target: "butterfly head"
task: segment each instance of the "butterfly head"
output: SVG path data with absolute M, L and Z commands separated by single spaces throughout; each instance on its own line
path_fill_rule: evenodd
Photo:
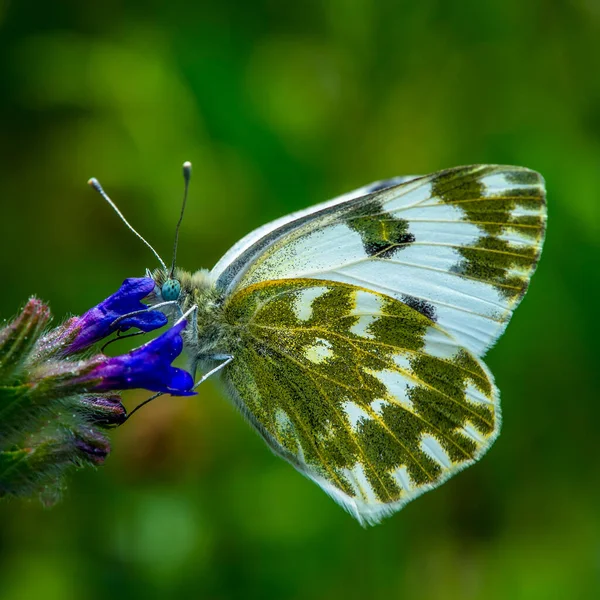
M 146 275 L 154 280 L 155 285 L 154 292 L 150 300 L 151 304 L 162 303 L 170 303 L 173 307 L 176 303 L 180 307 L 184 306 L 186 302 L 186 297 L 190 294 L 191 290 L 188 279 L 189 279 L 188 273 L 177 267 L 172 273 L 170 269 L 159 268 L 152 271 L 147 270 Z
M 161 289 L 161 295 L 163 301 L 178 301 L 180 297 L 181 293 L 181 284 L 179 280 L 171 277 L 162 284 Z
M 147 276 L 152 278 L 155 283 L 155 288 L 153 296 L 150 300 L 152 304 L 167 302 L 178 304 L 180 308 L 184 311 L 194 304 L 197 304 L 203 300 L 205 291 L 211 289 L 215 289 L 214 279 L 207 270 L 202 269 L 192 273 L 180 268 L 176 268 L 172 274 L 168 269 L 158 268 L 151 272 L 147 270 Z

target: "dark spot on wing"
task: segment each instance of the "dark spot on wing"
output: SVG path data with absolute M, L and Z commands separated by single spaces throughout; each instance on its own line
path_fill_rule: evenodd
M 529 278 L 528 273 L 533 271 L 539 258 L 539 249 L 534 246 L 516 246 L 504 240 L 490 236 L 486 236 L 478 239 L 474 244 L 462 247 L 458 251 L 464 259 L 452 269 L 456 273 L 494 285 L 500 294 L 508 299 L 521 298 L 527 289 Z M 520 274 L 511 274 L 516 269 Z
M 437 322 L 437 316 L 435 308 L 432 304 L 424 300 L 408 295 L 402 296 L 402 301 L 408 306 L 428 318 L 433 322 Z
M 443 203 L 451 203 L 481 198 L 485 195 L 485 186 L 482 180 L 485 176 L 494 172 L 495 168 L 492 166 L 474 166 L 463 168 L 463 167 L 442 171 L 436 174 L 432 181 L 432 197 L 438 197 Z
M 505 176 L 508 182 L 518 185 L 539 187 L 543 185 L 543 180 L 539 173 L 526 169 L 516 169 L 506 173 Z
M 360 235 L 366 252 L 370 257 L 389 258 L 397 251 L 404 248 L 415 241 L 415 237 L 409 230 L 409 221 L 395 217 L 386 211 L 380 202 L 371 202 L 355 208 L 345 215 L 345 222 L 351 229 Z
M 439 173 L 432 183 L 432 195 L 440 198 L 442 202 L 456 206 L 463 211 L 465 221 L 475 224 L 485 233 L 492 236 L 498 236 L 509 229 L 514 229 L 521 235 L 538 240 L 543 236 L 545 219 L 544 207 L 545 203 L 543 180 L 539 174 L 525 169 L 489 165 L 455 169 Z M 488 182 L 493 175 L 505 184 L 498 185 L 490 190 L 486 186 L 486 177 Z M 532 215 L 514 215 L 516 207 L 538 212 Z

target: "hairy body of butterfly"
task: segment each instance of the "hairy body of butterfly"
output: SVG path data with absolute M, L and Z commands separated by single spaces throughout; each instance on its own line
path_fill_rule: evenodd
M 481 357 L 500 335 L 525 292 L 540 255 L 546 219 L 543 179 L 535 172 L 519 167 L 478 165 L 446 170 L 424 177 L 402 178 L 377 183 L 261 227 L 238 242 L 212 270 L 190 274 L 177 269 L 173 277 L 181 286 L 177 302 L 183 312 L 197 305 L 195 323 L 185 331 L 185 343 L 194 368 L 205 370 L 228 358 L 220 374 L 230 397 L 272 449 L 319 485 L 362 523 L 375 523 L 478 459 L 497 437 L 500 425 L 499 393 Z M 160 292 L 170 275 L 161 269 L 153 274 L 157 285 L 154 303 L 165 301 Z

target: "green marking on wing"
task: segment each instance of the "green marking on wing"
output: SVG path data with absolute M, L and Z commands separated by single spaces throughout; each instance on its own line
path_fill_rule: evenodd
M 406 220 L 394 217 L 386 213 L 381 203 L 370 203 L 364 206 L 359 206 L 345 215 L 345 222 L 350 228 L 361 236 L 362 242 L 368 256 L 377 256 L 381 258 L 388 258 L 396 251 L 415 241 L 415 237 L 409 230 L 409 224 Z
M 244 289 L 231 298 L 225 308 L 225 317 L 236 333 L 237 342 L 231 350 L 235 357 L 226 374 L 251 418 L 273 447 L 302 470 L 323 478 L 350 498 L 387 504 L 407 500 L 417 495 L 420 487 L 434 485 L 480 455 L 488 447 L 497 431 L 497 410 L 494 386 L 480 362 L 465 350 L 457 347 L 444 359 L 430 354 L 431 332 L 444 335 L 427 316 L 393 298 L 345 283 L 305 279 L 267 281 Z M 452 465 L 446 466 L 422 447 L 425 434 L 436 440 Z M 310 306 L 302 306 L 303 291 L 320 287 L 324 292 L 310 300 Z M 410 489 L 404 489 L 397 472 L 404 467 L 410 480 Z M 356 482 L 356 466 L 362 467 L 367 483 Z M 356 327 L 361 319 L 367 319 L 362 335 Z M 475 401 L 470 389 L 476 390 L 484 402 Z M 475 430 L 477 440 L 467 434 L 465 428 Z
M 464 170 L 445 172 L 434 179 L 432 189 L 432 196 L 440 198 L 444 203 L 456 205 L 465 213 L 464 220 L 476 224 L 487 234 L 496 235 L 510 229 L 517 229 L 519 233 L 536 239 L 542 234 L 545 220 L 543 181 L 537 173 L 524 169 L 492 166 L 472 167 L 473 171 L 471 176 L 465 175 Z M 488 190 L 483 178 L 497 174 L 503 180 L 505 187 L 494 190 Z M 538 214 L 516 217 L 512 213 L 518 207 L 539 212 Z
M 455 265 L 454 272 L 494 285 L 500 294 L 512 302 L 520 299 L 527 289 L 531 275 L 538 261 L 545 230 L 546 216 L 544 182 L 538 173 L 519 167 L 492 166 L 471 166 L 472 173 L 466 175 L 464 170 L 443 173 L 436 177 L 432 186 L 432 196 L 439 198 L 442 202 L 459 208 L 464 214 L 463 220 L 477 226 L 483 233 L 475 243 L 457 248 L 464 260 Z M 503 237 L 512 233 L 520 242 L 508 241 Z M 491 189 L 485 184 L 496 178 L 496 185 Z
M 503 296 L 509 299 L 518 298 L 524 294 L 528 286 L 531 272 L 535 267 L 539 257 L 539 248 L 535 246 L 516 246 L 496 237 L 489 236 L 479 238 L 473 245 L 465 246 L 458 248 L 458 253 L 466 259 L 460 263 L 454 268 L 460 274 L 493 284 Z

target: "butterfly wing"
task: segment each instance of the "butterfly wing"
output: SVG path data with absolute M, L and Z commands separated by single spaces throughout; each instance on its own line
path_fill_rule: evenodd
M 365 196 L 374 192 L 401 184 L 419 177 L 420 176 L 400 176 L 374 182 L 324 202 L 311 206 L 306 209 L 289 214 L 264 225 L 246 235 L 224 254 L 212 270 L 213 276 L 216 280 L 248 249 L 272 232 L 289 223 L 343 203 L 358 197 Z
M 234 293 L 225 303 L 225 318 L 235 335 L 234 360 L 223 373 L 224 380 L 238 406 L 274 450 L 320 486 L 362 523 L 375 523 L 425 491 L 434 488 L 456 472 L 472 463 L 488 448 L 498 433 L 500 418 L 497 391 L 485 366 L 422 312 L 387 295 L 339 281 L 304 279 L 286 279 L 255 283 Z
M 539 174 L 524 168 L 492 165 L 476 165 L 455 168 L 414 179 L 364 195 L 348 195 L 277 221 L 254 232 L 235 246 L 213 270 L 219 288 L 227 295 L 260 282 L 290 278 L 309 278 L 345 282 L 391 296 L 411 306 L 436 322 L 456 343 L 481 357 L 502 332 L 524 293 L 539 258 L 546 222 L 544 181 Z

